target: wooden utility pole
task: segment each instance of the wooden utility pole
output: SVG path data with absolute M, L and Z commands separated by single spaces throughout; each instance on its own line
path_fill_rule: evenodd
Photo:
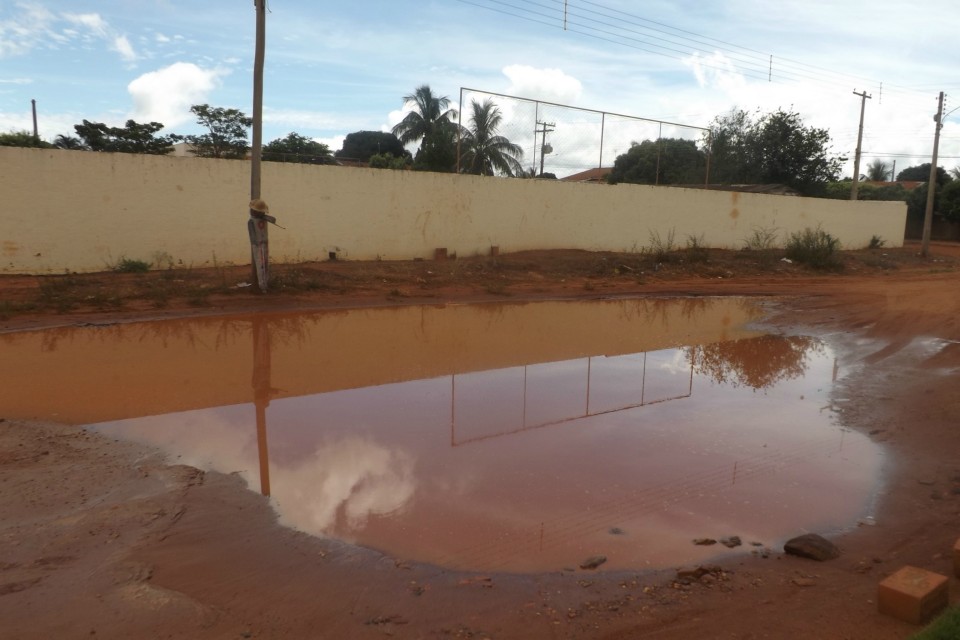
M 923 229 L 921 247 L 921 255 L 927 258 L 929 251 L 929 247 L 932 224 L 932 218 L 935 194 L 937 186 L 937 172 L 938 150 L 940 131 L 942 127 L 942 119 L 944 99 L 944 92 L 939 92 L 938 111 L 934 117 L 935 123 L 935 133 L 933 151 L 930 172 L 928 183 L 928 190 Z
M 854 172 L 851 190 L 851 200 L 857 200 L 860 171 L 860 166 L 862 142 L 865 107 L 865 100 L 873 98 L 865 92 L 857 93 L 854 89 L 853 94 L 861 97 L 861 107 L 857 145 L 855 155 L 855 161 Z
M 250 200 L 260 199 L 261 178 L 262 120 L 263 75 L 265 51 L 265 18 L 266 0 L 254 0 L 256 11 L 256 42 L 254 66 L 253 94 L 252 133 L 251 166 L 251 181 Z

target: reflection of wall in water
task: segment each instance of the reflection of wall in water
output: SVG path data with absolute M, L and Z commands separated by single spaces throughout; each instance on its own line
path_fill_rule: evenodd
M 659 299 L 432 306 L 347 310 L 308 314 L 260 314 L 270 335 L 273 397 L 281 398 L 416 379 L 602 355 L 618 355 L 757 335 L 741 327 L 761 313 L 750 302 L 740 299 L 688 298 L 679 300 Z M 0 335 L 5 367 L 0 372 L 0 402 L 9 416 L 84 423 L 248 402 L 252 361 L 252 317 L 190 319 Z

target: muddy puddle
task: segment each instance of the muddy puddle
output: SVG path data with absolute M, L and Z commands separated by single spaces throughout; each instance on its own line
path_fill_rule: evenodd
M 6 415 L 87 424 L 104 434 L 159 446 L 176 462 L 243 476 L 251 489 L 269 495 L 283 525 L 375 548 L 399 559 L 475 571 L 535 572 L 574 568 L 590 556 L 606 556 L 603 569 L 645 569 L 700 562 L 721 554 L 758 552 L 805 531 L 829 532 L 849 527 L 868 514 L 879 482 L 882 451 L 864 435 L 839 427 L 828 395 L 841 372 L 830 346 L 813 337 L 768 335 L 748 327 L 762 312 L 747 300 L 700 298 L 410 307 L 196 319 L 53 330 L 0 336 L 7 372 L 0 374 Z M 693 539 L 740 537 L 740 547 L 693 545 Z

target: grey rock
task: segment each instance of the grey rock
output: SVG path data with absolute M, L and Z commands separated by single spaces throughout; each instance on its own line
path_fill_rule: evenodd
M 733 548 L 741 546 L 742 542 L 739 536 L 729 536 L 720 540 L 720 543 L 729 548 Z
M 818 561 L 823 561 L 833 559 L 840 556 L 840 551 L 838 547 L 828 540 L 817 534 L 806 534 L 791 539 L 786 542 L 784 546 L 784 551 L 789 554 Z
M 600 555 L 590 557 L 585 560 L 579 565 L 581 569 L 590 570 L 595 569 L 606 562 L 607 560 L 606 556 Z

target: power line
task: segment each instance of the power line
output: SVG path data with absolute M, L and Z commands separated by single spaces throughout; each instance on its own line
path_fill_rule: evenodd
M 669 25 L 605 6 L 590 0 L 582 0 L 581 5 L 590 5 L 589 14 L 580 13 L 570 0 L 546 0 L 553 5 L 536 0 L 485 0 L 486 4 L 473 0 L 457 0 L 462 3 L 547 26 L 673 59 L 686 60 L 692 52 L 710 54 L 719 52 L 729 54 L 726 59 L 730 66 L 715 64 L 708 59 L 696 60 L 701 67 L 722 71 L 734 70 L 751 79 L 773 81 L 806 81 L 848 89 L 851 81 L 877 87 L 890 93 L 898 93 L 917 100 L 917 91 L 911 88 L 888 84 L 786 58 L 774 57 L 754 49 Z M 691 47 L 689 43 L 713 48 L 708 50 L 695 46 Z M 623 26 L 628 24 L 641 30 Z

